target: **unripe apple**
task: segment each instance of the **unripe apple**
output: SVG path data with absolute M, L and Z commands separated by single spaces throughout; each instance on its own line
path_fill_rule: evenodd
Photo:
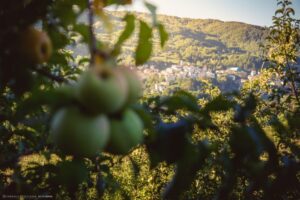
M 84 161 L 80 160 L 74 160 L 72 161 L 64 161 L 60 163 L 59 164 L 58 166 L 59 168 L 57 176 L 59 183 L 67 186 L 68 187 L 75 187 L 80 184 L 88 178 L 88 170 L 84 163 Z
M 111 153 L 116 154 L 127 154 L 131 148 L 132 148 L 142 142 L 143 138 L 143 124 L 141 120 L 137 114 L 133 111 L 128 109 L 116 117 L 112 117 L 110 120 L 110 125 L 111 129 L 110 134 L 110 138 L 107 150 Z
M 113 113 L 119 110 L 124 105 L 127 98 L 128 92 L 127 94 L 128 88 L 127 83 L 123 75 L 115 70 L 110 69 L 106 69 L 97 73 L 90 70 L 84 73 L 80 79 L 78 83 L 78 98 L 81 103 L 92 113 Z
M 76 91 L 77 93 L 76 85 L 63 85 L 61 86 L 60 86 L 54 90 L 54 96 L 56 96 L 57 105 L 67 105 L 76 100 Z
M 20 49 L 21 53 L 25 59 L 26 59 L 30 62 L 37 63 L 35 64 L 40 64 L 48 61 L 52 53 L 52 44 L 50 39 L 47 33 L 39 30 L 31 26 L 30 26 L 21 33 Z
M 126 103 L 129 104 L 135 103 L 142 95 L 143 89 L 142 82 L 140 78 L 136 72 L 135 71 L 128 68 L 122 67 L 123 68 L 118 68 L 118 69 L 122 75 L 126 78 L 128 86 L 128 95 Z
M 108 120 L 105 116 L 101 115 L 95 116 L 90 116 L 83 113 L 76 107 L 66 107 L 59 110 L 53 117 L 51 125 L 52 137 L 55 143 L 64 153 L 69 154 L 80 157 L 90 157 L 95 155 L 101 151 L 106 145 L 108 141 L 109 137 L 109 124 Z

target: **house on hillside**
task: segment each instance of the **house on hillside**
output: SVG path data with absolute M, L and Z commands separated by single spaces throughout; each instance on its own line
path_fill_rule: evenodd
M 250 75 L 250 76 L 254 76 L 258 73 L 254 70 L 251 70 Z
M 237 72 L 241 71 L 241 68 L 239 67 L 231 67 L 227 70 L 230 71 Z
M 206 77 L 214 79 L 215 77 L 216 79 L 216 73 L 210 72 L 212 71 L 207 71 L 206 73 Z

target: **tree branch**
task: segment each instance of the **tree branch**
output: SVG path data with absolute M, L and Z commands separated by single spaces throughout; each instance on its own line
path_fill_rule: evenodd
M 56 76 L 45 70 L 40 68 L 31 68 L 32 71 L 37 72 L 37 73 L 46 77 L 50 79 L 59 83 L 69 82 L 67 80 L 67 79 L 64 78 L 59 76 Z
M 93 26 L 94 22 L 94 14 L 92 6 L 92 0 L 87 0 L 88 16 L 89 25 L 90 39 L 89 45 L 90 47 L 90 51 L 91 59 L 90 63 L 93 64 L 95 60 L 95 53 L 97 52 L 97 48 L 96 43 L 97 42 L 94 34 L 94 30 Z
M 93 0 L 87 0 L 88 10 L 88 16 L 89 28 L 90 40 L 89 45 L 91 57 L 90 63 L 93 64 L 94 64 L 96 55 L 99 56 L 104 59 L 108 59 L 109 57 L 109 53 L 102 51 L 97 48 L 97 39 L 96 39 L 93 25 L 94 23 L 94 13 L 93 9 L 94 9 L 92 4 Z
M 290 79 L 291 77 L 290 81 L 292 90 L 295 97 L 298 103 L 300 102 L 299 99 L 298 93 L 296 87 L 295 82 L 294 75 L 292 71 L 291 67 L 288 61 L 286 61 L 288 68 L 288 70 L 290 74 Z

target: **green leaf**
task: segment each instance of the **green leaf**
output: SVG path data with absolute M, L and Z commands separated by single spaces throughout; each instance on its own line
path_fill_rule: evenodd
M 172 180 L 167 186 L 164 190 L 163 195 L 163 199 L 176 199 L 189 188 L 191 187 L 191 185 L 195 179 L 197 174 L 197 171 L 201 169 L 204 165 L 203 165 L 205 160 L 209 155 L 209 151 L 205 143 L 200 143 L 196 145 L 189 143 L 186 145 L 183 151 L 184 155 L 181 160 L 177 163 L 176 168 L 175 174 Z
M 168 40 L 169 36 L 165 29 L 165 28 L 162 24 L 158 24 L 158 29 L 160 37 L 161 48 L 162 47 L 164 47 L 167 40 Z
M 249 118 L 251 115 L 255 110 L 257 105 L 257 101 L 255 96 L 251 93 L 245 100 L 244 104 L 246 105 L 242 106 L 239 105 L 235 107 L 236 111 L 234 118 L 235 121 L 238 122 L 245 122 L 247 118 Z
M 202 113 L 208 113 L 212 112 L 227 111 L 232 108 L 233 108 L 234 104 L 220 95 L 205 105 L 206 106 L 202 109 Z
M 118 52 L 123 43 L 131 36 L 134 31 L 135 27 L 135 16 L 130 14 L 127 14 L 124 18 L 123 20 L 126 21 L 126 25 L 124 30 L 120 36 L 116 44 L 115 45 L 114 52 Z
M 145 5 L 150 12 L 151 13 L 153 26 L 156 26 L 157 24 L 157 18 L 156 11 L 157 9 L 155 5 L 154 7 L 154 5 L 147 2 L 145 2 Z
M 193 112 L 198 112 L 200 108 L 199 109 L 198 103 L 196 98 L 187 92 L 183 91 L 178 91 L 178 92 L 174 94 L 174 96 L 163 99 L 160 105 L 162 108 L 166 108 L 166 112 L 170 112 L 171 113 L 179 109 L 184 109 Z
M 137 105 L 136 104 L 133 108 L 134 110 L 139 116 L 142 120 L 144 124 L 144 128 L 148 131 L 150 135 L 152 135 L 154 131 L 154 127 L 152 123 L 153 120 L 150 113 L 142 107 Z
M 287 15 L 288 14 L 292 13 L 290 14 L 295 15 L 295 12 L 293 8 L 287 8 L 286 11 Z
M 85 24 L 75 24 L 74 27 L 74 31 L 75 31 L 81 34 L 82 38 L 83 38 L 83 42 L 88 43 L 89 41 L 89 30 L 87 25 Z
M 276 9 L 275 15 L 282 14 L 283 14 L 284 10 L 285 9 L 278 9 L 277 11 Z
M 133 2 L 130 0 L 105 0 L 103 1 L 104 3 L 105 8 L 106 6 L 115 5 L 125 5 L 130 4 Z
M 174 163 L 184 156 L 184 151 L 185 147 L 189 144 L 188 134 L 192 133 L 193 125 L 189 121 L 185 119 L 181 119 L 175 123 L 166 123 L 160 122 L 156 127 L 156 134 L 157 132 L 156 138 L 148 142 L 147 142 L 146 146 L 149 152 L 151 164 L 152 168 L 156 166 L 159 162 L 165 161 L 169 164 Z
M 53 11 L 55 15 L 56 16 L 60 19 L 60 23 L 65 27 L 66 27 L 71 24 L 76 24 L 76 20 L 79 13 L 75 13 L 72 9 L 65 9 L 68 8 L 72 8 L 74 2 L 69 0 L 64 0 L 66 1 L 55 1 L 54 5 L 53 6 Z
M 43 105 L 51 106 L 51 107 L 55 108 L 72 103 L 75 99 L 75 88 L 72 86 L 68 85 L 64 85 L 57 88 L 58 89 L 44 90 L 38 90 L 33 92 L 32 96 L 23 102 L 19 105 L 17 114 L 15 115 L 23 115 L 28 112 L 30 112 L 41 107 Z
M 284 2 L 280 1 L 276 4 L 278 5 L 282 5 L 283 3 Z
M 132 170 L 134 175 L 134 177 L 138 177 L 138 176 L 140 173 L 140 167 L 138 163 L 131 157 L 129 155 L 129 159 L 130 161 L 132 166 Z
M 138 45 L 136 51 L 135 59 L 136 61 L 136 65 L 140 65 L 143 64 L 149 59 L 152 52 L 152 40 L 151 42 L 152 36 L 152 30 L 145 22 L 141 21 L 140 22 L 140 29 Z

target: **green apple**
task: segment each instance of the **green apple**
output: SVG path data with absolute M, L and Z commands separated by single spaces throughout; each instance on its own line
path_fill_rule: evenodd
M 58 164 L 58 171 L 57 178 L 60 184 L 65 185 L 68 187 L 75 187 L 80 184 L 88 178 L 88 174 L 89 172 L 83 160 L 75 160 L 71 161 L 64 161 Z
M 116 112 L 123 107 L 127 98 L 128 85 L 123 75 L 118 72 L 114 70 L 110 69 L 106 69 L 99 72 L 92 71 L 90 70 L 84 73 L 80 79 L 78 83 L 78 98 L 81 103 L 92 113 L 112 113 Z
M 76 88 L 75 86 L 77 85 L 69 85 L 69 84 L 67 85 L 65 84 L 60 86 L 56 88 L 55 87 L 55 92 L 60 95 L 65 96 L 71 98 L 75 98 L 76 96 Z
M 143 89 L 142 82 L 140 78 L 136 72 L 135 71 L 128 68 L 122 67 L 123 68 L 118 68 L 118 69 L 120 72 L 126 79 L 128 86 L 128 95 L 126 103 L 129 104 L 135 103 L 142 95 Z
M 133 111 L 129 109 L 126 109 L 120 116 L 114 117 L 113 116 L 110 120 L 110 128 L 111 126 L 110 134 L 110 138 L 108 146 L 107 151 L 114 154 L 127 154 L 131 148 L 132 148 L 142 142 L 143 138 L 143 123 L 137 114 Z
M 29 61 L 35 63 L 40 64 L 48 61 L 51 56 L 52 52 L 52 44 L 50 39 L 47 33 L 39 30 L 31 26 L 27 28 L 21 33 L 20 49 L 23 56 L 25 58 Z
M 77 99 L 76 94 L 77 90 L 75 86 L 76 85 L 62 85 L 58 87 L 53 91 L 53 96 L 57 97 L 56 100 L 57 101 L 55 105 L 67 105 L 71 103 L 76 101 Z
M 95 155 L 101 151 L 106 145 L 108 141 L 109 137 L 109 123 L 107 118 L 103 115 L 93 116 L 87 115 L 83 113 L 76 107 L 72 106 L 73 107 L 66 107 L 59 110 L 53 117 L 51 124 L 51 136 L 55 143 L 64 153 L 69 154 L 80 157 L 90 157 Z

